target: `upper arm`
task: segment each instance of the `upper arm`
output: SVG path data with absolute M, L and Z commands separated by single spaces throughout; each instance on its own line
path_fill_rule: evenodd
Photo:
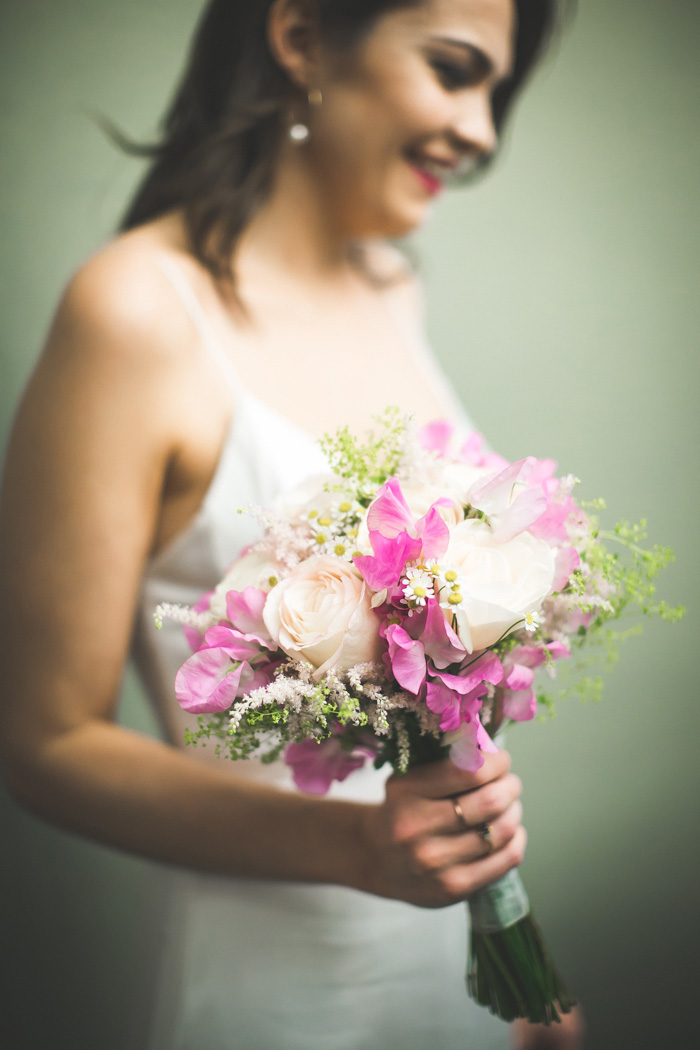
M 3 684 L 0 718 L 7 770 L 54 735 L 72 729 L 88 719 L 111 716 L 128 647 L 141 570 L 151 544 L 165 472 L 176 441 L 175 413 L 165 406 L 176 404 L 182 368 L 160 305 L 158 275 L 138 271 L 131 260 L 108 252 L 87 264 L 72 281 L 56 315 L 47 344 L 20 405 L 8 451 L 0 515 L 0 643 Z

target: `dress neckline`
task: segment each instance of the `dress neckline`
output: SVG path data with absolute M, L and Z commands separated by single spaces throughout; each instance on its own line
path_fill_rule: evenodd
M 227 481 L 226 465 L 230 456 L 242 439 L 245 426 L 253 433 L 263 432 L 260 416 L 266 416 L 273 421 L 276 429 L 281 429 L 293 435 L 296 441 L 307 445 L 310 451 L 314 451 L 321 456 L 318 440 L 296 422 L 266 403 L 245 387 L 239 387 L 236 392 L 235 399 L 212 477 L 199 505 L 192 518 L 161 547 L 147 559 L 146 566 L 147 572 L 153 572 L 174 558 L 207 517 L 220 486 Z
M 226 463 L 238 444 L 242 443 L 246 417 L 253 433 L 267 434 L 265 428 L 260 429 L 260 414 L 273 421 L 273 429 L 285 431 L 312 451 L 321 459 L 320 441 L 302 426 L 260 398 L 246 386 L 221 341 L 199 299 L 181 269 L 169 254 L 160 251 L 154 261 L 172 287 L 199 335 L 203 345 L 218 368 L 232 395 L 231 412 L 213 475 L 198 508 L 188 523 L 146 560 L 146 571 L 150 573 L 159 569 L 177 555 L 208 515 L 215 496 L 223 482 Z M 439 401 L 445 404 L 445 415 L 467 422 L 466 414 L 424 341 L 414 332 L 406 330 L 405 334 L 416 359 L 432 382 Z M 397 323 L 403 328 L 401 318 L 396 317 Z

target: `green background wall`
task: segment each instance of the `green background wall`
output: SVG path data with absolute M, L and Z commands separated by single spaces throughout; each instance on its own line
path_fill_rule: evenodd
M 530 845 L 524 869 L 535 905 L 565 972 L 587 1009 L 591 1050 L 683 1048 L 692 1046 L 698 932 L 696 827 L 698 822 L 696 640 L 698 441 L 697 293 L 692 296 L 700 233 L 693 192 L 697 184 L 699 87 L 696 52 L 700 9 L 685 0 L 582 0 L 577 21 L 524 100 L 496 172 L 477 189 L 445 199 L 418 241 L 427 287 L 432 342 L 481 429 L 505 456 L 553 456 L 584 480 L 582 495 L 607 497 L 610 519 L 648 517 L 651 539 L 674 546 L 678 559 L 663 581 L 664 597 L 690 607 L 681 625 L 650 624 L 642 638 L 630 639 L 598 705 L 563 704 L 555 720 L 513 730 L 508 741 L 524 783 Z M 139 169 L 109 147 L 89 119 L 90 110 L 105 112 L 135 135 L 149 136 L 174 82 L 199 5 L 195 0 L 15 0 L 0 4 L 0 210 L 1 438 L 7 433 L 14 404 L 40 347 L 55 302 L 70 272 L 111 232 Z M 132 1049 L 123 1004 L 134 997 L 147 997 L 151 936 L 158 912 L 156 867 L 74 839 L 36 822 L 2 798 L 2 929 L 5 1005 L 0 1013 L 0 1045 L 12 1048 Z M 123 718 L 148 731 L 150 719 L 133 683 L 127 680 Z

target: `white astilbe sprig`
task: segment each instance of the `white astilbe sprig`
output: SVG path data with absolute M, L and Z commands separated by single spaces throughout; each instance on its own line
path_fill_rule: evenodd
M 406 726 L 403 721 L 397 721 L 394 727 L 398 752 L 397 768 L 400 773 L 404 773 L 408 770 L 411 750 L 410 743 L 410 737 Z
M 251 551 L 264 556 L 269 556 L 290 571 L 298 565 L 301 560 L 309 555 L 311 541 L 308 529 L 295 526 L 275 513 L 254 504 L 248 504 L 239 511 L 256 518 L 265 530 L 264 538 L 252 546 Z
M 165 619 L 193 627 L 202 634 L 216 621 L 209 611 L 197 612 L 188 606 L 164 602 L 157 606 L 153 615 L 156 628 L 161 629 Z
M 355 665 L 348 669 L 345 673 L 348 682 L 352 688 L 359 690 L 369 683 L 373 683 L 385 681 L 386 675 L 382 664 L 375 661 L 362 662 Z

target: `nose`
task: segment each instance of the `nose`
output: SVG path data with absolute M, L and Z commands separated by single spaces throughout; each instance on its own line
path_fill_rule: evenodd
M 488 155 L 494 151 L 497 145 L 498 139 L 493 117 L 491 94 L 486 85 L 480 85 L 478 89 L 465 92 L 459 100 L 451 124 L 451 131 L 455 141 L 463 150 L 483 156 Z

